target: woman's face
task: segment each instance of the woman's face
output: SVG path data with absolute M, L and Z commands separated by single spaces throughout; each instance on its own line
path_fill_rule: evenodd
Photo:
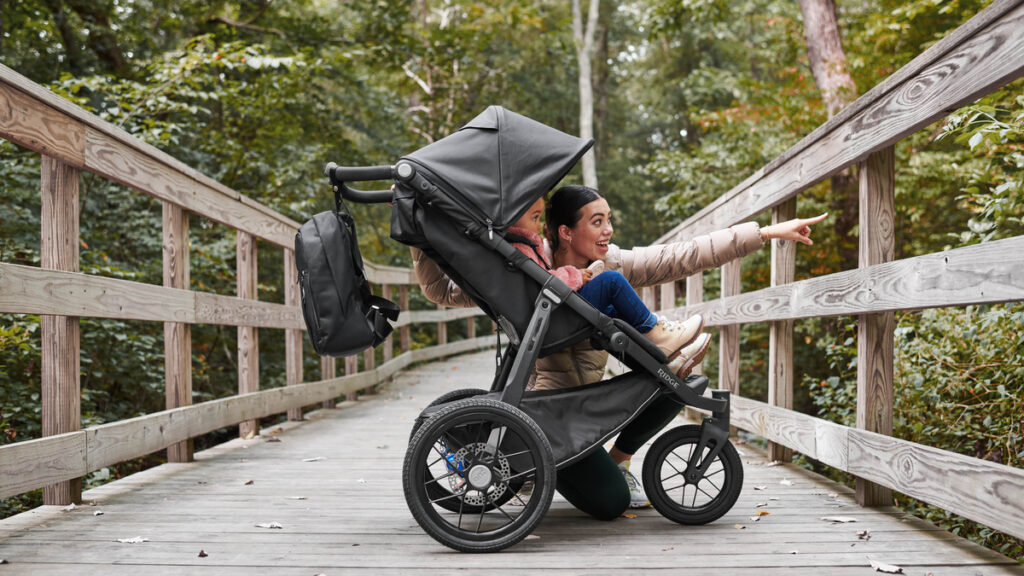
M 583 206 L 581 210 L 581 217 L 577 222 L 574 228 L 565 230 L 571 236 L 570 250 L 589 261 L 603 260 L 608 252 L 608 246 L 613 233 L 610 208 L 605 198 L 600 198 Z M 560 237 L 560 242 L 565 240 Z

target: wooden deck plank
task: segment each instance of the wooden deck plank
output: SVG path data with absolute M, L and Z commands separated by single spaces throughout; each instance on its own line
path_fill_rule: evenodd
M 258 439 L 238 440 L 196 455 L 196 463 L 165 465 L 85 493 L 85 505 L 65 513 L 53 507 L 0 522 L 0 574 L 89 575 L 236 574 L 273 571 L 275 575 L 357 572 L 371 574 L 435 574 L 456 566 L 461 570 L 485 569 L 487 574 L 543 574 L 678 573 L 681 569 L 739 574 L 869 574 L 871 560 L 902 566 L 906 573 L 1020 575 L 1024 569 L 1013 561 L 893 509 L 865 509 L 855 506 L 853 491 L 791 464 L 766 466 L 761 453 L 749 445 L 738 446 L 745 466 L 745 489 L 733 510 L 715 524 L 688 528 L 671 523 L 652 510 L 638 510 L 635 517 L 605 523 L 589 519 L 558 496 L 532 538 L 497 555 L 457 555 L 433 541 L 415 523 L 405 505 L 400 478 L 404 448 L 415 414 L 444 390 L 486 385 L 494 365 L 490 351 L 424 365 L 402 372 L 375 397 L 317 413 L 311 422 L 268 427 Z M 837 525 L 819 518 L 838 515 L 856 518 L 857 522 Z M 273 531 L 254 527 L 259 522 L 280 522 L 285 528 Z M 763 502 L 770 514 L 755 523 L 751 518 Z M 117 538 L 148 537 L 143 544 L 120 544 Z M 858 530 L 871 530 L 871 540 L 859 540 Z

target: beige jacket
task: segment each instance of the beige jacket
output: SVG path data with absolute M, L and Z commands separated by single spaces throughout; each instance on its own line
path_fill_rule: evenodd
M 619 270 L 635 289 L 643 288 L 681 279 L 701 271 L 718 267 L 727 262 L 754 252 L 764 246 L 757 223 L 749 222 L 682 242 L 623 250 L 612 244 L 605 260 L 605 270 Z M 597 382 L 603 377 L 607 360 L 607 352 L 593 349 L 588 342 L 584 342 L 537 360 L 534 389 L 549 389 L 570 387 Z M 448 306 L 473 307 L 473 302 L 440 269 L 435 263 L 418 250 L 412 249 L 415 274 L 428 300 Z

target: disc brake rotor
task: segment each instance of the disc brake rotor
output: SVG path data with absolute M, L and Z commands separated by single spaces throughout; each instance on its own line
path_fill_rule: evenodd
M 511 475 L 508 459 L 499 451 L 493 470 L 498 476 L 492 484 L 487 488 L 486 492 L 467 488 L 464 494 L 463 499 L 466 504 L 477 506 L 484 506 L 501 497 L 508 488 L 505 479 Z M 470 462 L 485 454 L 487 445 L 483 443 L 468 444 L 452 454 L 453 462 L 448 464 L 450 469 L 454 463 L 463 470 L 467 470 Z M 463 473 L 448 476 L 448 482 L 453 493 L 461 492 L 466 484 L 466 480 Z

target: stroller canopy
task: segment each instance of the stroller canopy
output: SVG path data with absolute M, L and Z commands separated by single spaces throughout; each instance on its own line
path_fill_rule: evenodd
M 513 224 L 532 203 L 558 183 L 592 145 L 594 140 L 575 137 L 498 106 L 490 106 L 457 132 L 403 157 L 424 167 L 446 183 L 451 193 L 458 195 L 453 200 L 470 205 L 492 221 L 495 229 L 503 231 Z

